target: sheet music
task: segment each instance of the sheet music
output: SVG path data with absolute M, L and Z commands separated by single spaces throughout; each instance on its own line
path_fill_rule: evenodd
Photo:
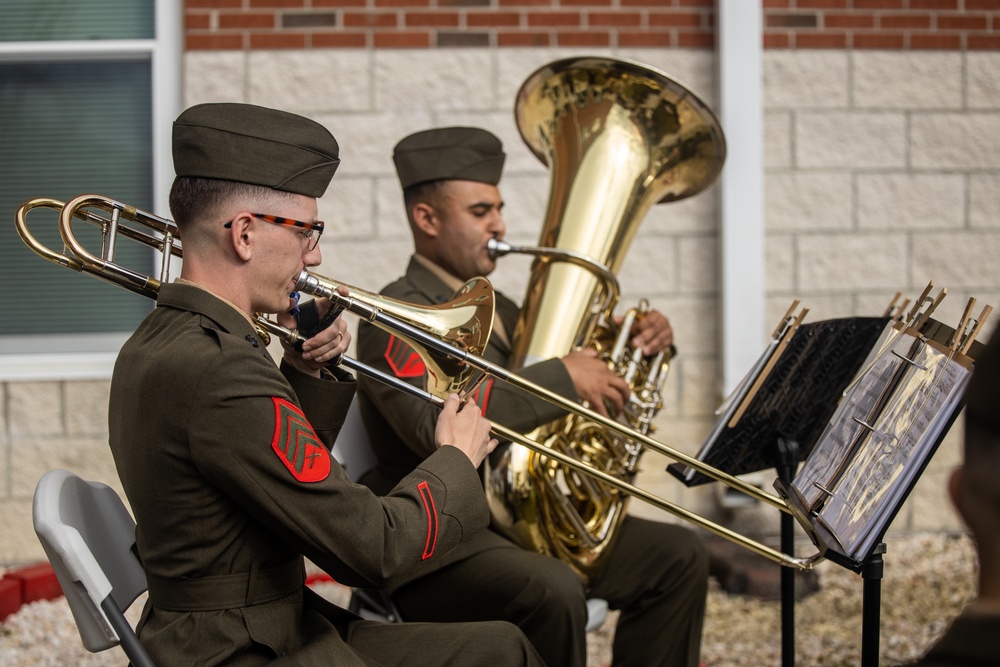
M 792 485 L 819 525 L 846 555 L 856 560 L 863 560 L 922 466 L 931 447 L 938 442 L 951 416 L 958 407 L 970 370 L 955 360 L 952 352 L 910 335 L 897 336 L 852 386 L 810 458 Z
M 834 475 L 834 471 L 844 462 L 847 453 L 862 433 L 862 427 L 844 415 L 868 415 L 872 410 L 883 388 L 898 367 L 889 351 L 888 343 L 898 332 L 891 323 L 884 330 L 870 357 L 864 362 L 860 376 L 868 379 L 862 384 L 857 379 L 849 385 L 848 390 L 806 462 L 793 482 L 793 487 L 808 506 L 822 497 L 823 492 L 817 485 L 823 486 Z

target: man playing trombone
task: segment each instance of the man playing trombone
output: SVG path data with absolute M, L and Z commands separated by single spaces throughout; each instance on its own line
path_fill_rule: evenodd
M 628 517 L 624 521 L 605 574 L 588 585 L 562 560 L 525 550 L 494 531 L 483 531 L 439 561 L 422 564 L 404 584 L 393 589 L 393 600 L 406 620 L 506 619 L 519 625 L 550 667 L 586 665 L 587 596 L 606 599 L 612 609 L 621 610 L 614 641 L 614 666 L 698 665 L 709 562 L 704 546 L 693 532 L 683 527 Z M 398 142 L 393 156 L 416 249 L 403 277 L 382 290 L 383 295 L 412 303 L 443 304 L 465 280 L 491 273 L 496 264 L 487 251 L 487 242 L 505 235 L 498 185 L 505 157 L 499 139 L 478 128 L 452 127 L 417 132 Z M 380 464 L 363 481 L 380 494 L 389 491 L 409 469 L 433 453 L 433 408 L 368 378 L 359 378 L 359 405 Z M 545 360 L 518 370 L 519 375 L 563 396 L 584 401 L 603 414 L 621 411 L 630 387 L 591 351 L 575 351 L 560 359 Z M 522 434 L 564 415 L 559 407 L 488 378 L 473 397 L 491 419 Z M 362 323 L 359 332 L 359 360 L 413 384 L 423 385 L 424 368 L 413 350 L 392 334 Z M 496 293 L 497 316 L 484 358 L 509 367 L 510 335 L 519 310 L 512 301 Z M 651 355 L 672 344 L 672 333 L 667 318 L 654 310 L 633 330 L 634 345 Z
M 186 109 L 174 123 L 173 152 L 176 175 L 169 202 L 184 244 L 182 277 L 160 287 L 156 306 L 122 348 L 113 373 L 109 418 L 110 443 L 120 477 L 135 516 L 138 553 L 148 578 L 149 596 L 138 633 L 154 662 L 161 665 L 282 664 L 311 665 L 538 665 L 541 660 L 512 624 L 385 624 L 362 620 L 317 596 L 304 586 L 304 555 L 345 585 L 391 586 L 419 563 L 434 562 L 487 525 L 488 513 L 475 469 L 495 444 L 479 411 L 450 396 L 434 425 L 437 450 L 382 498 L 351 482 L 329 453 L 355 391 L 352 377 L 332 365 L 349 345 L 345 325 L 339 318 L 304 342 L 301 350 L 286 345 L 279 371 L 254 320 L 256 313 L 286 313 L 294 306 L 289 295 L 302 271 L 321 262 L 316 199 L 324 193 L 339 163 L 337 141 L 322 125 L 297 115 L 245 104 L 206 104 Z M 280 322 L 294 327 L 296 318 L 285 314 Z

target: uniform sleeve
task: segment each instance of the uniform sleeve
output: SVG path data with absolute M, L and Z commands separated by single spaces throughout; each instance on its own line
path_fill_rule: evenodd
M 329 434 L 340 428 L 345 397 L 342 382 L 306 382 L 308 417 L 279 371 L 267 361 L 235 352 L 222 355 L 201 372 L 194 399 L 202 408 L 190 417 L 191 455 L 200 472 L 266 530 L 276 536 L 284 548 L 293 547 L 345 585 L 390 587 L 418 563 L 441 556 L 488 523 L 488 514 L 477 473 L 466 456 L 454 447 L 443 447 L 385 497 L 377 497 L 365 487 L 351 483 L 314 426 L 313 421 Z
M 490 393 L 480 392 L 479 402 L 487 417 L 521 433 L 526 433 L 542 425 L 566 415 L 565 410 L 551 402 L 535 396 L 498 379 L 486 388 Z M 577 400 L 577 395 L 568 372 L 560 359 L 549 359 L 518 370 L 516 374 L 521 377 L 571 400 Z
M 347 412 L 356 392 L 357 382 L 353 376 L 339 369 L 331 369 L 334 380 L 316 378 L 300 372 L 282 360 L 280 370 L 292 387 L 300 407 L 309 418 L 313 429 L 331 450 L 346 419 Z
M 378 381 L 362 377 L 359 381 L 359 390 L 411 452 L 421 460 L 435 452 L 434 435 L 438 409 L 433 406 Z M 486 417 L 518 432 L 527 433 L 535 428 L 566 415 L 562 408 L 498 379 L 487 379 L 479 387 L 476 398 Z M 420 388 L 425 387 L 424 365 L 415 351 L 402 340 L 373 325 L 361 323 L 358 332 L 358 356 L 361 361 L 381 371 Z M 568 372 L 560 359 L 550 359 L 518 370 L 517 375 L 572 400 L 578 399 Z M 506 367 L 509 360 L 492 355 L 490 361 Z
M 359 377 L 359 391 L 374 408 L 376 413 L 391 429 L 398 440 L 403 442 L 420 461 L 436 452 L 435 431 L 439 408 L 377 380 L 365 377 Z M 425 386 L 425 366 L 416 351 L 401 339 L 376 326 L 362 322 L 359 326 L 357 347 L 359 360 L 381 372 L 421 389 Z M 374 433 L 378 433 L 378 428 L 369 428 Z

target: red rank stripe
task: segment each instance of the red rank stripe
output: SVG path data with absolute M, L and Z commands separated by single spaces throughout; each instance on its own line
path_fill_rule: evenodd
M 321 481 L 327 478 L 331 469 L 330 455 L 324 444 L 319 440 L 309 422 L 300 409 L 289 401 L 276 397 L 272 397 L 275 410 L 275 428 L 271 445 L 273 450 L 296 480 L 308 483 Z
M 422 556 L 422 560 L 426 560 L 432 557 L 436 543 L 438 528 L 437 512 L 433 497 L 428 483 L 425 481 L 420 483 L 417 487 L 424 505 L 425 511 L 427 518 L 427 535 L 425 543 L 425 547 Z
M 491 395 L 492 389 L 494 382 L 494 378 L 490 377 L 482 382 L 474 395 L 474 400 L 480 408 L 482 413 L 485 415 Z

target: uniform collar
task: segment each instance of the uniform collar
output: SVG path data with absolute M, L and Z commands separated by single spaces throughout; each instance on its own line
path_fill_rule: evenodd
M 416 252 L 413 256 L 413 260 L 418 263 L 430 272 L 442 282 L 453 294 L 463 286 L 465 282 L 455 276 L 432 260 Z
M 434 263 L 424 258 L 412 255 L 408 264 L 405 277 L 411 288 L 420 293 L 431 303 L 438 304 L 446 302 L 454 292 L 438 273 L 429 267 Z
M 216 294 L 207 288 L 193 281 L 181 278 L 177 278 L 174 282 L 180 285 L 185 285 L 197 288 L 205 291 L 229 306 L 235 310 L 242 316 L 253 326 L 253 321 L 243 310 L 230 301 Z
M 234 305 L 195 283 L 179 280 L 160 286 L 156 305 L 173 307 L 200 314 L 212 320 L 225 332 L 244 337 L 250 340 L 249 336 L 256 336 L 256 331 L 250 318 Z

